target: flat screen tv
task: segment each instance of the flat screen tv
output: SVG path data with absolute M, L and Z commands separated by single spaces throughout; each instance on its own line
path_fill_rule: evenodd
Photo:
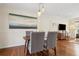
M 66 25 L 64 24 L 59 24 L 59 28 L 57 29 L 62 30 L 66 30 Z

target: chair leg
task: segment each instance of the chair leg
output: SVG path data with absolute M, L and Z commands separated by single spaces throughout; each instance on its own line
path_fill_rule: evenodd
M 26 56 L 27 54 L 27 56 L 31 56 L 31 53 L 30 55 L 28 48 L 27 50 Z
M 54 49 L 55 57 L 56 55 L 56 46 Z
M 24 55 L 26 55 L 26 45 L 27 41 L 25 41 L 24 50 Z
M 28 48 L 29 46 L 30 38 L 27 42 L 27 54 L 25 55 L 29 55 L 27 56 L 31 55 Z
M 47 48 L 47 56 L 49 56 L 49 50 Z

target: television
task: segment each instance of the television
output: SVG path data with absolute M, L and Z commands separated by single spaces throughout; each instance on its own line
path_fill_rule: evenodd
M 66 30 L 66 25 L 64 24 L 59 24 L 59 30 Z

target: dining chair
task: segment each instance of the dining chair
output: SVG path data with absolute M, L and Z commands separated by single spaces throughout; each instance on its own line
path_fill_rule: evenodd
M 29 45 L 30 38 L 32 31 L 26 31 L 26 35 L 23 37 L 25 41 L 24 50 L 24 55 L 26 55 L 26 53 L 29 53 L 27 47 L 28 49 L 28 43 Z
M 57 36 L 57 32 L 48 32 L 47 37 L 47 43 L 46 41 L 47 45 L 47 49 L 53 49 L 56 56 L 56 48 Z
M 43 50 L 44 40 L 45 32 L 32 32 L 30 39 L 29 46 L 28 47 L 30 55 L 33 53 L 39 52 Z

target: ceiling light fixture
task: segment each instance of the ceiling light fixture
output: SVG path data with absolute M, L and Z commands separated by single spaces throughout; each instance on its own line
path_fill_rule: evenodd
M 38 10 L 38 17 L 41 16 L 42 13 L 41 10 Z
M 39 18 L 44 11 L 45 11 L 44 4 L 43 3 L 39 3 L 39 9 L 37 13 L 37 14 Z

